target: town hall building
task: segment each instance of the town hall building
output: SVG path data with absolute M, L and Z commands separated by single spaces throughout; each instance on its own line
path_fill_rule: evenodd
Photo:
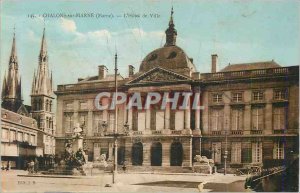
M 137 73 L 132 65 L 129 65 L 128 76 L 124 77 L 118 74 L 117 78 L 118 86 L 118 91 L 126 93 L 129 98 L 136 92 L 141 93 L 143 102 L 148 92 L 156 92 L 161 93 L 168 92 L 171 98 L 175 92 L 186 92 L 197 93 L 203 109 L 193 109 L 190 103 L 188 109 L 172 109 L 169 102 L 164 110 L 160 110 L 160 104 L 152 105 L 150 109 L 127 109 L 122 105 L 117 105 L 118 157 L 118 164 L 126 163 L 133 166 L 161 166 L 166 167 L 173 166 L 192 167 L 194 155 L 201 155 L 213 159 L 218 166 L 224 164 L 224 156 L 228 156 L 226 161 L 229 166 L 235 167 L 247 164 L 262 164 L 268 160 L 283 160 L 292 154 L 298 154 L 299 116 L 299 66 L 282 67 L 274 61 L 269 61 L 229 65 L 217 72 L 217 55 L 212 54 L 211 73 L 202 73 L 198 72 L 192 58 L 187 55 L 184 50 L 176 44 L 177 33 L 174 22 L 172 10 L 168 27 L 166 31 L 166 41 L 164 46 L 151 52 L 143 59 Z M 88 161 L 96 161 L 102 154 L 106 154 L 108 160 L 114 160 L 114 139 L 113 135 L 115 114 L 114 110 L 99 110 L 94 105 L 96 96 L 101 92 L 115 92 L 114 75 L 108 73 L 107 66 L 99 65 L 97 75 L 84 78 L 79 78 L 77 83 L 58 86 L 55 92 L 57 97 L 56 132 L 56 154 L 60 155 L 64 152 L 65 144 L 71 138 L 74 127 L 78 123 L 83 129 L 84 134 L 85 150 L 88 155 Z M 100 103 L 111 103 L 111 98 L 101 98 Z

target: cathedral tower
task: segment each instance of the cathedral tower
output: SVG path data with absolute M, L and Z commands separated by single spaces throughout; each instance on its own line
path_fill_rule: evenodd
M 52 73 L 49 72 L 47 46 L 45 34 L 45 29 L 44 27 L 39 58 L 39 63 L 37 71 L 34 74 L 32 85 L 31 95 L 32 117 L 36 119 L 38 123 L 38 127 L 45 132 L 53 135 L 55 131 L 53 122 L 54 118 L 53 107 L 53 100 L 52 77 Z

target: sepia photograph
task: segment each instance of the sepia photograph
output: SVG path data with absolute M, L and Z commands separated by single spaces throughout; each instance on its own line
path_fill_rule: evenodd
M 1 146 L 0 150 L 1 168 L 1 192 L 13 193 L 114 192 L 299 192 L 299 78 L 300 48 L 300 1 L 294 0 L 93 0 L 0 0 L 1 123 Z

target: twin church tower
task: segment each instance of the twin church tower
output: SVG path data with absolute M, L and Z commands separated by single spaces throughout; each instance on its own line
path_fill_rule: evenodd
M 21 78 L 19 74 L 19 64 L 17 55 L 16 44 L 16 38 L 14 32 L 12 46 L 9 62 L 8 74 L 5 73 L 3 82 L 2 91 L 2 108 L 27 116 L 31 115 L 37 122 L 39 129 L 40 129 L 46 132 L 52 133 L 54 132 L 53 125 L 54 114 L 52 110 L 53 102 L 53 92 L 52 77 L 52 73 L 49 72 L 47 46 L 45 34 L 45 27 L 43 33 L 39 57 L 38 68 L 36 72 L 34 72 L 31 94 L 31 107 L 23 104 Z

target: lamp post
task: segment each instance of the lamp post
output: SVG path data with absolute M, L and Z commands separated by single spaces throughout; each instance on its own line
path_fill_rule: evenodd
M 117 91 L 118 93 L 117 84 L 117 71 L 118 73 L 117 64 L 117 52 L 115 55 L 115 76 L 114 74 L 115 80 L 115 92 L 114 96 L 115 108 L 114 125 L 114 164 L 112 176 L 112 182 L 114 185 L 115 181 L 115 176 L 117 172 L 117 147 L 118 149 L 117 138 L 117 106 L 116 104 L 117 100 Z
M 226 122 L 225 135 L 225 145 L 224 160 L 224 175 L 226 175 L 227 165 L 227 157 L 228 153 L 227 148 L 227 131 L 228 121 L 226 118 Z
M 113 163 L 112 180 L 112 185 L 113 183 L 114 185 L 117 172 L 117 162 L 118 144 L 117 139 L 119 135 L 118 133 L 117 126 L 117 104 L 116 106 L 117 98 L 117 91 L 118 93 L 117 86 L 117 71 L 118 73 L 117 64 L 117 52 L 115 55 L 115 68 L 114 81 L 115 91 L 114 98 L 113 100 L 115 104 L 114 107 L 115 107 L 114 112 L 114 127 L 113 134 L 108 134 L 105 136 L 112 136 L 114 140 L 114 159 Z

